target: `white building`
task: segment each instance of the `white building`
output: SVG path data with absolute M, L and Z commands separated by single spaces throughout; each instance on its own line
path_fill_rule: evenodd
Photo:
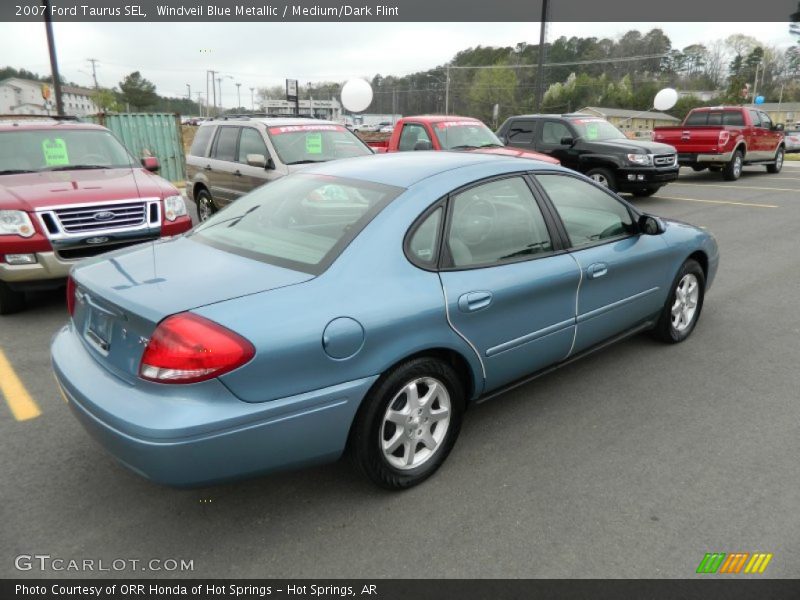
M 38 115 L 55 114 L 55 93 L 51 85 L 42 82 L 17 78 L 8 78 L 0 82 L 0 114 L 13 115 L 23 115 L 27 114 Z M 99 112 L 93 98 L 93 91 L 86 88 L 62 85 L 62 98 L 65 115 L 82 116 L 94 114 Z M 51 88 L 50 92 L 49 111 L 42 96 L 42 85 L 47 85 Z
M 298 102 L 301 116 L 312 116 L 317 118 L 335 121 L 340 121 L 342 114 L 342 107 L 339 101 L 335 99 L 326 100 L 306 99 L 302 99 Z M 262 101 L 261 110 L 267 114 L 280 115 L 294 115 L 296 110 L 296 106 L 294 102 L 290 102 L 284 99 L 273 99 L 267 98 Z

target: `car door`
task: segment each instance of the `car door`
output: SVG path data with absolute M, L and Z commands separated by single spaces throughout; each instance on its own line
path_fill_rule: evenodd
M 766 136 L 767 133 L 762 124 L 760 114 L 755 110 L 749 110 L 752 126 L 750 129 L 751 133 L 747 142 L 747 159 L 752 160 L 763 160 L 767 158 L 766 148 L 768 143 Z
M 773 125 L 770 117 L 766 113 L 759 111 L 760 120 L 764 133 L 764 150 L 766 159 L 774 158 L 778 146 L 783 136 L 782 132 L 772 129 Z
M 516 175 L 479 184 L 451 195 L 448 201 L 448 214 L 442 250 L 440 276 L 446 299 L 448 319 L 453 329 L 473 347 L 479 356 L 485 373 L 486 390 L 494 389 L 564 359 L 572 346 L 575 329 L 575 305 L 580 273 L 573 259 L 562 251 L 553 224 L 547 222 L 524 176 Z
M 241 128 L 237 126 L 219 126 L 217 130 L 207 165 L 204 168 L 207 174 L 210 192 L 219 207 L 225 206 L 237 198 L 236 186 L 234 172 L 238 168 L 236 162 L 239 133 Z
M 667 247 L 662 236 L 640 235 L 630 208 L 614 194 L 582 178 L 565 173 L 539 173 L 535 177 L 558 216 L 570 241 L 570 255 L 582 272 L 577 304 L 577 328 L 573 354 L 648 321 L 662 309 L 668 290 L 664 289 L 670 279 Z

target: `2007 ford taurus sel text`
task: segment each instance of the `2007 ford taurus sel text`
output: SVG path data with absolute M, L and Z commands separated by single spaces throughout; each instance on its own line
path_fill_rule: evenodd
M 417 152 L 349 159 L 314 166 L 253 191 L 184 236 L 91 259 L 73 269 L 68 292 L 69 323 L 53 338 L 53 368 L 74 413 L 96 439 L 129 468 L 155 481 L 178 486 L 201 484 L 335 459 L 347 449 L 358 467 L 376 483 L 394 489 L 419 484 L 443 463 L 456 441 L 466 406 L 622 337 L 648 329 L 667 342 L 680 342 L 692 333 L 719 262 L 716 240 L 700 228 L 643 214 L 611 192 L 579 174 L 557 166 L 515 158 L 477 154 Z

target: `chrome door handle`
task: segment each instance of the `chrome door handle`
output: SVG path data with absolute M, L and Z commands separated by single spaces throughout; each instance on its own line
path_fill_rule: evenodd
M 213 168 L 209 165 L 206 165 L 204 168 L 205 171 L 211 171 L 212 169 Z
M 489 306 L 492 301 L 492 294 L 487 291 L 478 291 L 464 294 L 459 297 L 458 304 L 459 310 L 463 312 L 472 312 L 480 310 Z
M 592 279 L 601 277 L 606 275 L 608 271 L 608 265 L 605 263 L 595 263 L 587 267 L 587 274 L 588 278 Z

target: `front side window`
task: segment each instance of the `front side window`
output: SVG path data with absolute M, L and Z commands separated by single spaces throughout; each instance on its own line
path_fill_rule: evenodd
M 238 162 L 247 164 L 247 156 L 250 154 L 257 154 L 261 155 L 266 159 L 268 156 L 268 151 L 259 131 L 253 128 L 247 127 L 242 128 L 239 144 L 238 157 Z
M 532 257 L 554 249 L 542 214 L 528 186 L 521 177 L 513 177 L 480 185 L 453 196 L 450 223 L 447 240 L 453 266 L 459 268 L 497 265 Z
M 573 246 L 578 247 L 593 244 L 609 239 L 632 234 L 635 229 L 631 216 L 626 206 L 611 195 L 594 185 L 572 176 L 541 174 L 535 177 L 542 186 L 559 214 Z
M 561 139 L 567 137 L 573 137 L 567 126 L 560 122 L 554 121 L 545 121 L 542 126 L 542 143 L 550 145 L 561 145 Z
M 400 188 L 362 181 L 307 174 L 297 174 L 285 177 L 257 189 L 239 199 L 226 210 L 221 211 L 196 228 L 191 236 L 194 240 L 230 252 L 279 266 L 314 274 L 322 272 L 373 217 L 401 192 Z
M 413 151 L 418 142 L 432 142 L 427 132 L 423 126 L 418 124 L 405 124 L 403 127 L 398 145 L 398 151 Z
M 102 130 L 59 129 L 55 127 L 46 129 L 11 131 L 0 133 L 0 174 L 14 172 L 31 172 L 61 170 L 119 168 L 129 168 L 137 164 L 125 148 L 110 132 Z
M 293 125 L 269 127 L 267 131 L 275 151 L 283 164 L 292 165 L 313 163 L 351 157 L 372 155 L 372 150 L 344 126 L 331 124 L 314 124 L 312 125 Z

